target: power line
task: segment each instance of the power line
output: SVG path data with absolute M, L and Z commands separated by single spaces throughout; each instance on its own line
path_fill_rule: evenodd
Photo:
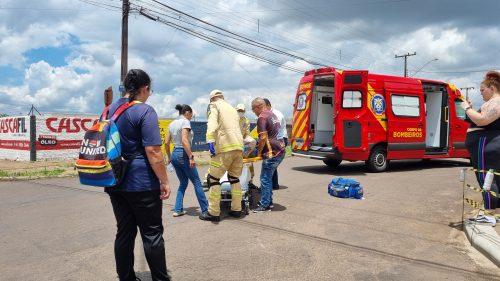
M 81 2 L 91 5 L 101 8 L 111 11 L 121 11 L 122 9 L 122 7 L 111 5 L 109 4 L 105 4 L 97 1 L 87 0 L 78 0 Z
M 285 55 L 299 60 L 302 60 L 313 65 L 325 66 L 320 63 L 312 61 L 285 51 L 275 48 L 266 44 L 238 34 L 221 27 L 215 25 L 186 13 L 167 5 L 160 2 L 156 0 L 152 0 L 152 1 L 161 5 L 175 12 L 197 21 L 224 32 L 239 38 L 245 43 L 257 46 L 279 54 Z
M 307 5 L 298 0 L 293 0 L 298 6 L 299 7 L 304 7 L 297 10 L 301 12 L 301 13 L 305 13 L 309 15 L 313 18 L 318 17 L 318 15 L 322 15 L 326 18 L 330 19 L 332 17 L 331 16 L 325 13 L 323 9 L 318 9 L 320 8 L 314 9 L 315 8 L 312 9 Z M 373 34 L 365 32 L 356 28 L 350 26 L 341 22 L 335 22 L 339 25 L 343 26 L 343 28 L 347 30 L 351 30 L 355 33 L 357 33 L 367 37 L 368 38 L 374 38 Z M 358 53 L 355 55 L 350 57 L 353 59 L 357 57 L 360 58 L 364 58 L 364 56 L 363 56 Z M 362 62 L 367 63 L 366 59 L 362 59 Z M 310 12 L 312 10 L 316 11 L 314 13 Z M 345 51 L 344 54 L 345 56 Z
M 234 14 L 255 13 L 279 12 L 282 11 L 296 11 L 303 12 L 303 8 L 287 8 L 285 9 L 269 9 L 257 10 L 251 11 L 253 10 L 245 11 L 227 11 L 213 12 L 212 14 L 232 13 Z M 356 6 L 365 5 L 376 4 L 391 3 L 404 2 L 413 1 L 411 0 L 388 0 L 386 1 L 377 1 L 369 2 L 357 3 L 343 4 L 343 6 Z M 332 6 L 307 6 L 311 9 L 322 9 L 327 8 Z
M 231 56 L 236 64 L 242 69 L 251 77 L 261 84 L 263 86 L 269 90 L 272 93 L 276 95 L 275 91 L 272 90 L 269 86 L 264 83 L 250 72 L 237 61 L 236 58 L 232 57 L 227 51 L 224 51 L 230 56 Z
M 261 56 L 251 53 L 245 50 L 229 44 L 218 39 L 205 34 L 174 23 L 166 20 L 160 17 L 155 17 L 151 15 L 147 14 L 147 12 L 141 9 L 140 14 L 149 19 L 155 21 L 157 21 L 164 24 L 184 32 L 201 39 L 219 46 L 230 50 L 244 55 L 267 63 L 273 65 L 295 72 L 300 73 L 304 72 L 304 70 L 300 70 L 295 68 L 284 65 L 277 61 Z
M 288 33 L 285 31 L 280 31 L 280 33 L 275 33 L 271 31 L 266 31 L 286 43 L 290 43 L 294 41 L 313 49 L 319 50 L 313 52 L 316 53 L 328 51 L 333 48 L 327 49 L 323 48 L 319 49 L 314 46 L 309 44 L 311 41 L 294 34 Z M 247 22 L 253 25 L 259 20 L 250 18 L 250 20 L 243 16 L 235 17 L 229 14 L 229 17 L 219 18 L 226 23 L 229 23 L 247 28 L 249 28 L 248 24 L 246 25 L 242 22 Z M 334 65 L 338 65 L 343 66 L 342 64 L 323 58 L 325 57 L 320 58 L 316 56 L 309 54 L 305 54 L 295 50 L 299 47 L 296 47 L 293 51 L 294 54 L 304 55 L 311 58 L 315 58 L 321 61 L 328 62 Z M 189 3 L 189 1 L 183 1 L 181 2 L 173 0 L 173 1 L 196 10 L 203 6 L 203 2 L 196 2 L 196 4 L 190 5 L 185 3 Z M 160 9 L 164 11 L 169 11 L 163 7 L 160 7 L 154 3 L 150 4 L 144 0 L 136 0 L 138 1 L 155 7 Z M 205 7 L 205 10 L 199 10 L 205 14 L 210 14 L 210 11 L 215 11 Z M 278 48 L 286 50 L 290 52 L 293 50 L 280 46 Z M 330 55 L 330 54 L 326 57 L 331 58 L 337 55 Z M 181 16 L 178 14 L 174 14 L 177 19 Z M 259 32 L 259 36 L 263 34 L 263 32 Z M 264 24 L 259 23 L 260 26 L 264 26 Z M 292 37 L 283 36 L 287 34 Z M 345 66 L 346 69 L 351 67 Z M 272 44 L 266 43 L 270 46 Z

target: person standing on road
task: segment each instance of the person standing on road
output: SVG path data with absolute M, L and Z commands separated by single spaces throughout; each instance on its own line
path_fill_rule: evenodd
M 241 203 L 242 195 L 241 186 L 239 180 L 242 171 L 243 161 L 243 137 L 240 130 L 238 113 L 231 105 L 224 100 L 223 93 L 219 90 L 213 90 L 210 94 L 210 100 L 208 116 L 206 139 L 211 156 L 207 178 L 209 189 L 209 211 L 200 215 L 200 220 L 213 221 L 220 221 L 220 208 L 221 190 L 220 179 L 227 170 L 228 175 L 228 179 L 231 185 L 231 196 L 232 200 L 229 215 L 238 218 L 241 216 Z
M 272 107 L 271 103 L 270 103 L 269 99 L 265 98 L 264 97 L 265 104 L 266 102 L 266 107 L 273 113 L 275 114 L 279 121 L 281 126 L 277 136 L 278 140 L 283 140 L 285 147 L 285 149 L 288 144 L 288 136 L 286 126 L 286 121 L 283 114 L 278 110 Z M 272 184 L 272 189 L 277 191 L 280 187 L 278 177 L 278 172 L 277 168 L 273 175 L 272 180 L 273 186 Z
M 252 101 L 252 110 L 258 118 L 257 123 L 257 129 L 259 136 L 258 156 L 263 158 L 260 178 L 261 186 L 261 200 L 258 207 L 253 211 L 254 213 L 270 211 L 273 206 L 273 197 L 272 178 L 274 173 L 281 162 L 283 161 L 285 153 L 284 148 L 285 148 L 283 140 L 277 137 L 281 126 L 277 116 L 267 108 L 265 101 L 261 98 L 257 98 Z
M 116 123 L 120 131 L 122 151 L 122 157 L 131 161 L 126 172 L 123 182 L 117 186 L 104 189 L 109 194 L 117 224 L 117 231 L 114 248 L 117 274 L 120 280 L 136 280 L 134 269 L 134 246 L 138 228 L 139 228 L 144 247 L 144 252 L 151 272 L 152 280 L 159 281 L 170 280 L 167 271 L 163 234 L 162 213 L 162 200 L 168 199 L 170 195 L 170 186 L 161 149 L 162 144 L 157 114 L 153 108 L 145 103 L 151 94 L 151 80 L 147 73 L 139 69 L 132 69 L 127 74 L 124 80 L 124 86 L 130 102 L 139 101 L 140 103 L 129 108 L 117 119 Z M 123 98 L 110 106 L 110 115 L 114 114 L 120 103 L 124 103 Z
M 185 104 L 181 105 L 179 104 L 174 108 L 179 111 L 179 119 L 175 120 L 169 125 L 168 132 L 165 139 L 165 143 L 167 154 L 175 170 L 180 182 L 177 193 L 173 216 L 176 217 L 186 214 L 186 212 L 183 208 L 183 199 L 189 180 L 191 181 L 194 187 L 196 196 L 202 213 L 206 213 L 208 210 L 208 202 L 203 191 L 203 188 L 195 164 L 194 154 L 191 149 L 191 146 L 194 135 L 192 130 L 190 121 L 193 116 L 192 108 L 188 105 Z M 172 140 L 174 144 L 174 148 L 171 154 L 170 152 L 170 143 Z
M 465 111 L 467 116 L 472 122 L 466 137 L 466 145 L 470 155 L 473 168 L 477 169 L 476 176 L 478 182 L 481 188 L 484 184 L 486 173 L 490 168 L 499 174 L 500 170 L 500 72 L 494 71 L 489 71 L 486 75 L 480 86 L 480 91 L 484 101 L 485 101 L 479 110 L 474 110 L 471 103 L 467 100 L 462 103 L 462 107 Z M 484 207 L 499 215 L 500 208 L 500 199 L 488 192 L 483 192 Z M 495 192 L 498 197 L 500 184 L 500 176 L 495 175 L 491 186 L 491 191 Z
M 245 115 L 245 108 L 244 104 L 239 104 L 235 107 L 239 115 L 239 121 L 241 132 L 243 136 L 244 149 L 244 153 L 243 158 L 249 158 L 254 152 L 256 145 L 256 140 L 250 136 L 250 121 Z M 254 172 L 254 167 L 252 161 L 249 166 L 250 176 L 250 180 L 248 183 L 249 187 L 254 189 L 258 188 L 253 184 Z

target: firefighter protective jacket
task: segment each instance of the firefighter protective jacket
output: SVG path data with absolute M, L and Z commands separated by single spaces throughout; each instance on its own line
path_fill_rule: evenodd
M 207 143 L 215 142 L 216 153 L 225 152 L 236 150 L 240 150 L 243 151 L 243 138 L 240 127 L 239 120 L 239 116 L 235 108 L 233 107 L 223 99 L 219 99 L 209 104 L 207 129 L 206 138 Z
M 250 135 L 250 120 L 245 116 L 241 117 L 240 116 L 239 122 L 241 130 L 241 131 L 243 138 L 245 138 Z

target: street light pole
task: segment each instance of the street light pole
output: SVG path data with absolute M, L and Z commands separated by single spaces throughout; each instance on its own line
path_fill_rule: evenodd
M 437 59 L 439 58 L 434 58 L 436 59 L 433 59 L 427 62 L 421 67 L 410 76 L 411 77 L 413 77 L 414 76 L 426 66 L 432 62 L 435 61 L 439 60 Z
M 469 100 L 468 98 L 468 94 L 469 90 L 473 90 L 475 88 L 473 87 L 463 87 L 465 88 L 460 88 L 460 90 L 465 90 L 466 92 L 466 98 L 467 102 Z

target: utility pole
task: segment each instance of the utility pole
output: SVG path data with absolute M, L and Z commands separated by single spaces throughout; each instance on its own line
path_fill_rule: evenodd
M 36 142 L 36 120 L 35 111 L 40 115 L 41 115 L 39 111 L 35 108 L 33 103 L 29 113 L 28 114 L 30 118 L 30 125 L 29 123 L 30 129 L 30 161 L 36 161 L 37 157 Z
M 129 0 L 123 0 L 123 5 L 122 12 L 123 10 L 122 21 L 122 38 L 121 53 L 121 76 L 120 83 L 121 81 L 120 88 L 124 87 L 123 86 L 123 83 L 128 70 L 128 18 L 130 7 Z M 122 92 L 122 96 L 124 93 L 124 89 L 120 89 Z
M 395 55 L 395 58 L 400 58 L 404 57 L 404 77 L 408 77 L 407 66 L 407 58 L 408 56 L 412 56 L 416 55 L 416 52 L 415 52 L 412 54 L 408 53 L 403 55 Z
M 466 92 L 466 99 L 468 102 L 468 92 L 470 89 L 474 89 L 474 87 L 463 87 L 465 88 L 460 88 L 460 90 L 465 90 Z

